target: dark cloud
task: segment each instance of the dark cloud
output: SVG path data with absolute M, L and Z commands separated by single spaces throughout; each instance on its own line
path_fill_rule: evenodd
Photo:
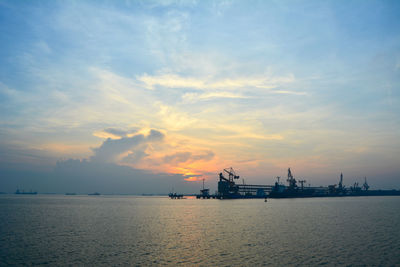
M 123 137 L 119 139 L 113 139 L 109 138 L 103 142 L 101 146 L 93 149 L 94 154 L 91 158 L 92 161 L 111 162 L 115 161 L 117 157 L 121 154 L 126 152 L 143 143 L 146 141 L 144 135 L 139 134 L 132 137 Z
M 205 152 L 200 154 L 196 154 L 194 155 L 190 152 L 180 152 L 173 154 L 165 156 L 163 160 L 164 160 L 165 163 L 175 163 L 173 164 L 181 163 L 189 161 L 199 161 L 201 160 L 206 161 L 211 160 L 214 156 L 215 154 L 211 151 L 207 151 Z
M 122 159 L 122 163 L 137 163 L 149 155 L 143 150 L 138 150 L 128 154 L 127 156 Z
M 214 152 L 210 151 L 206 151 L 206 152 L 201 154 L 195 155 L 192 156 L 192 160 L 196 161 L 201 160 L 208 161 L 214 158 L 215 155 Z
M 95 192 L 99 192 L 103 194 L 140 194 L 144 193 L 163 194 L 168 194 L 173 187 L 177 192 L 196 193 L 200 187 L 200 183 L 186 182 L 183 175 L 157 174 L 111 163 L 97 162 L 92 162 L 87 160 L 69 159 L 68 160 L 58 161 L 55 167 L 49 170 L 24 170 L 19 166 L 7 166 L 0 163 L 1 178 L 0 181 L 0 191 L 10 193 L 14 192 L 17 188 L 27 191 L 32 190 L 41 193 L 49 192 L 58 193 L 74 192 L 80 194 L 86 194 Z
M 150 142 L 154 142 L 161 141 L 164 139 L 164 134 L 159 131 L 153 129 L 149 132 L 151 133 L 147 136 L 147 140 Z
M 26 148 L 16 145 L 6 145 L 0 143 L 0 163 L 9 166 L 19 166 L 19 168 L 28 169 L 38 169 L 45 168 L 49 165 L 55 163 L 54 155 L 45 150 L 34 149 L 30 148 Z M 25 164 L 21 164 L 22 161 Z M 1 169 L 0 171 L 0 177 L 1 175 Z
M 164 134 L 156 130 L 152 129 L 146 137 L 142 134 L 138 134 L 131 137 L 123 137 L 119 139 L 113 139 L 109 138 L 103 142 L 101 146 L 93 149 L 94 154 L 91 158 L 91 161 L 108 162 L 115 162 L 120 155 L 124 153 L 132 150 L 137 147 L 150 143 L 162 141 L 164 138 Z
M 180 163 L 188 161 L 191 157 L 193 155 L 189 152 L 180 152 L 170 155 L 168 155 L 164 157 L 164 162 L 167 163 Z

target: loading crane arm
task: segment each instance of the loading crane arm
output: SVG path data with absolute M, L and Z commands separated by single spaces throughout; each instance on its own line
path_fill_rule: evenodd
M 232 167 L 228 168 L 230 169 L 227 168 L 223 170 L 229 175 L 228 178 L 229 176 L 229 181 L 232 182 L 233 182 L 234 179 L 238 179 L 241 177 L 237 175 L 236 174 Z

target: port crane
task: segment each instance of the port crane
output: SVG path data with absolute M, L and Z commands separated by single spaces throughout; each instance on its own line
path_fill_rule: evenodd
M 345 187 L 344 185 L 343 187 L 343 173 L 341 173 L 340 178 L 339 185 L 338 183 L 338 188 L 339 192 L 343 192 Z
M 220 179 L 225 181 L 232 185 L 234 185 L 234 179 L 238 179 L 241 177 L 237 175 L 236 174 L 232 167 L 224 169 L 224 173 L 225 171 L 228 175 L 228 179 L 223 176 L 223 173 L 220 173 L 219 175 Z M 243 182 L 244 184 L 244 179 Z
M 294 178 L 291 172 L 290 168 L 288 168 L 288 176 L 287 181 L 289 185 L 289 188 L 292 190 L 296 188 L 297 187 L 296 183 L 297 183 L 296 179 Z
M 369 186 L 367 182 L 366 178 L 365 176 L 365 181 L 363 185 L 363 188 L 366 192 L 368 190 L 370 186 Z
M 272 190 L 272 186 L 268 185 L 260 185 L 246 184 L 243 178 L 243 184 L 236 184 L 234 180 L 240 179 L 240 176 L 236 174 L 232 167 L 231 168 L 227 168 L 223 170 L 229 177 L 225 177 L 223 173 L 219 173 L 219 178 L 218 187 L 219 197 L 224 198 L 238 198 L 242 196 L 247 196 L 258 195 L 259 197 L 263 197 Z

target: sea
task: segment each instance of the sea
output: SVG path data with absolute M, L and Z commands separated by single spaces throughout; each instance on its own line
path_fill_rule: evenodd
M 247 199 L 225 200 L 187 198 L 174 201 L 166 197 L 50 195 L 0 195 L 0 266 L 30 266 L 34 265 L 61 266 L 265 266 L 400 266 L 400 196 L 285 199 Z

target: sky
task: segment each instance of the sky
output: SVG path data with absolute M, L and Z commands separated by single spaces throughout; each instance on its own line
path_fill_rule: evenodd
M 175 190 L 191 193 L 199 190 L 204 178 L 207 187 L 216 190 L 218 173 L 231 166 L 247 183 L 273 184 L 276 176 L 285 177 L 289 166 L 296 178 L 300 178 L 315 186 L 338 183 L 341 171 L 348 186 L 367 178 L 371 188 L 400 189 L 400 1 L 304 1 L 298 0 L 266 1 L 9 1 L 0 1 L 0 192 L 13 192 L 17 188 L 42 192 L 163 193 Z

